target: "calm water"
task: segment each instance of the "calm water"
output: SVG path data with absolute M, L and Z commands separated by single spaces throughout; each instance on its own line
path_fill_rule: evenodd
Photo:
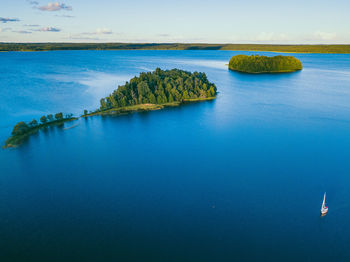
M 296 54 L 305 66 L 302 72 L 279 75 L 248 75 L 228 71 L 225 65 L 233 54 L 250 52 L 211 51 L 64 51 L 33 53 L 0 53 L 0 141 L 5 140 L 16 122 L 60 111 L 78 114 L 85 109 L 93 110 L 98 106 L 99 98 L 108 94 L 117 86 L 142 71 L 176 68 L 206 72 L 210 81 L 215 82 L 220 93 L 216 101 L 186 105 L 182 107 L 118 117 L 96 117 L 41 132 L 30 138 L 20 149 L 0 151 L 0 261 L 207 261 L 350 261 L 350 55 Z M 327 191 L 329 214 L 320 219 L 319 212 L 324 191 Z M 64 129 L 77 124 L 74 128 Z

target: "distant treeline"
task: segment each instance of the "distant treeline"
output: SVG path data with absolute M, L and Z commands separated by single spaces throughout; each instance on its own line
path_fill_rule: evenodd
M 0 51 L 40 51 L 63 50 L 226 50 L 257 51 L 289 52 L 304 53 L 350 53 L 350 45 L 275 45 L 253 44 L 192 44 L 170 43 L 158 44 L 160 43 L 0 43 Z
M 246 56 L 248 55 L 236 55 L 231 58 L 229 64 L 229 69 L 231 70 L 249 73 L 274 73 L 293 72 L 302 69 L 302 63 L 296 58 L 292 56 L 282 56 L 280 55 L 271 57 L 256 55 Z
M 142 73 L 137 77 L 132 78 L 131 80 L 124 85 L 120 86 L 109 96 L 100 100 L 100 109 L 101 111 L 120 107 L 133 106 L 141 104 L 163 104 L 176 102 L 180 102 L 188 100 L 197 100 L 215 97 L 217 90 L 216 86 L 208 81 L 206 74 L 195 72 L 193 73 L 177 69 L 167 70 L 162 70 L 159 68 L 152 72 Z

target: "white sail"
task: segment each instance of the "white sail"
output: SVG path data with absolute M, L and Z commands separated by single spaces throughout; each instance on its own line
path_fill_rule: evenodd
M 328 206 L 327 208 L 325 202 L 326 194 L 325 192 L 324 196 L 321 209 L 321 215 L 324 216 L 328 211 Z
M 323 210 L 325 208 L 325 204 L 326 192 L 325 192 L 323 201 L 322 206 Z

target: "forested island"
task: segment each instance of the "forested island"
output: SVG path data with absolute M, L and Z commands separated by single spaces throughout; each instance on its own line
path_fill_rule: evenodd
M 302 63 L 296 58 L 292 56 L 285 56 L 277 55 L 279 56 L 270 57 L 258 55 L 253 55 L 249 56 L 245 55 L 236 55 L 231 58 L 229 62 L 229 69 L 232 70 L 247 73 L 281 73 L 292 72 L 302 70 Z
M 130 81 L 119 87 L 111 94 L 107 97 L 100 100 L 100 108 L 92 113 L 88 113 L 85 109 L 83 117 L 98 114 L 114 114 L 131 112 L 132 111 L 140 111 L 161 109 L 166 106 L 177 106 L 184 102 L 191 102 L 215 99 L 217 92 L 215 84 L 209 82 L 205 73 L 194 72 L 193 73 L 177 69 L 167 70 L 162 70 L 159 68 L 152 72 L 142 73 L 137 77 L 132 78 Z
M 11 135 L 5 142 L 3 148 L 16 147 L 20 145 L 24 140 L 41 129 L 51 126 L 59 125 L 65 123 L 63 122 L 71 121 L 79 119 L 70 114 L 64 116 L 62 112 L 53 115 L 51 114 L 42 116 L 39 122 L 34 119 L 28 123 L 22 121 L 16 124 L 13 129 Z
M 350 45 L 286 45 L 252 44 L 224 44 L 186 43 L 0 43 L 0 51 L 42 51 L 65 50 L 220 50 L 243 51 L 266 51 L 275 52 L 298 53 L 340 53 L 345 54 L 350 53 Z
M 169 106 L 178 106 L 183 103 L 215 99 L 217 94 L 217 89 L 214 83 L 209 82 L 205 73 L 195 72 L 193 73 L 177 69 L 167 70 L 162 70 L 159 68 L 152 72 L 142 73 L 137 77 L 133 78 L 124 85 L 120 86 L 111 94 L 107 97 L 100 100 L 100 108 L 92 112 L 85 110 L 81 117 L 87 117 L 97 115 L 123 114 L 132 112 L 141 111 L 157 110 Z M 76 120 L 77 118 L 70 114 L 65 116 L 61 112 L 54 115 L 42 116 L 39 122 L 35 119 L 28 123 L 22 122 L 17 123 L 13 129 L 11 137 L 6 140 L 4 148 L 15 147 L 21 144 L 27 137 L 41 129 L 49 126 L 58 125 L 68 121 Z

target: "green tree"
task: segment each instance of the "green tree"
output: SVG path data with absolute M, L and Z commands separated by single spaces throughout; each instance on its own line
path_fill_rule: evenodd
M 58 120 L 63 120 L 63 114 L 61 111 L 60 113 L 56 113 L 55 115 L 55 119 Z
M 47 116 L 47 120 L 51 122 L 52 121 L 54 121 L 54 118 L 52 114 L 50 114 Z
M 46 116 L 42 116 L 40 119 L 40 120 L 44 125 L 47 121 L 47 117 Z
M 30 130 L 30 128 L 25 122 L 21 121 L 22 122 L 17 123 L 13 129 L 11 134 L 14 136 L 20 135 L 24 134 Z
M 105 98 L 101 98 L 103 99 L 100 99 L 100 104 L 101 106 L 100 105 L 101 110 L 106 110 L 107 109 L 106 102 Z
M 183 93 L 182 98 L 185 99 L 189 99 L 189 95 L 186 89 Z
M 30 127 L 36 127 L 38 124 L 37 120 L 33 119 L 29 124 Z

